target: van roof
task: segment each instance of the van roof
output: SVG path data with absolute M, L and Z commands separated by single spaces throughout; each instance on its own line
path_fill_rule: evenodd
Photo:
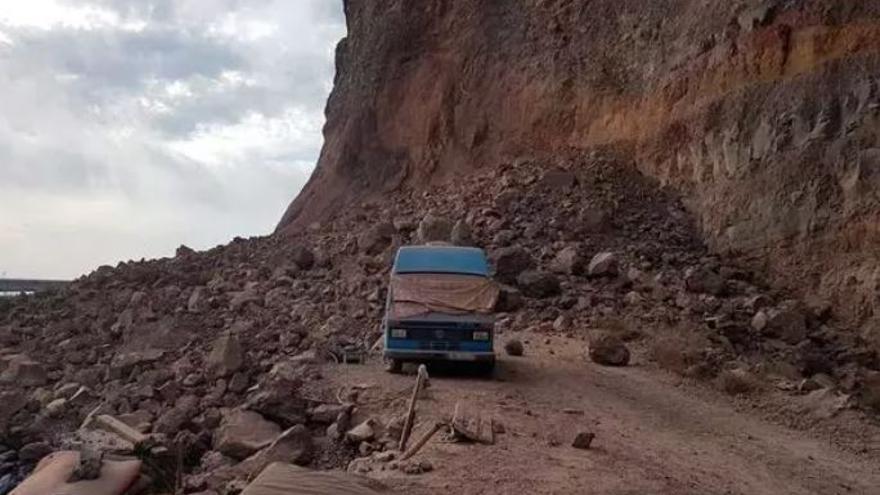
M 416 273 L 438 273 L 465 274 L 483 276 L 489 276 L 490 271 L 488 262 L 484 251 L 478 248 L 447 246 L 406 246 L 399 249 L 397 253 L 393 268 L 393 272 L 397 274 Z

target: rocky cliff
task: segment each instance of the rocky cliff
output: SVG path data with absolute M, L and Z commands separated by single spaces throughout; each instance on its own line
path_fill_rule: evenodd
M 331 215 L 344 205 L 391 190 L 413 188 L 461 177 L 473 171 L 538 158 L 548 163 L 566 163 L 572 155 L 611 149 L 631 158 L 644 174 L 680 194 L 699 222 L 707 242 L 717 250 L 738 256 L 767 272 L 775 282 L 827 304 L 869 336 L 880 309 L 880 78 L 880 2 L 785 1 L 642 0 L 391 0 L 385 1 L 349 0 L 345 2 L 349 34 L 338 46 L 336 85 L 327 107 L 326 142 L 314 177 L 286 213 L 278 229 L 289 232 Z

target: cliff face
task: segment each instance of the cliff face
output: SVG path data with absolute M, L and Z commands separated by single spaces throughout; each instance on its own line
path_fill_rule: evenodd
M 642 0 L 348 0 L 345 5 L 350 34 L 338 47 L 336 85 L 327 107 L 326 142 L 314 177 L 285 214 L 278 231 L 290 231 L 327 217 L 344 205 L 400 187 L 418 188 L 479 169 L 533 157 L 563 160 L 569 153 L 611 148 L 632 157 L 644 174 L 679 192 L 699 220 L 706 239 L 716 250 L 731 253 L 767 270 L 773 281 L 830 303 L 838 312 L 871 333 L 880 303 L 880 2 L 790 1 Z

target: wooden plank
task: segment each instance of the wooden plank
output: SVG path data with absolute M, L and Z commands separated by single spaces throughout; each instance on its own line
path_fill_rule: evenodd
M 403 453 L 406 449 L 406 445 L 410 435 L 414 423 L 415 415 L 415 406 L 421 389 L 424 383 L 428 378 L 427 369 L 425 365 L 419 365 L 416 382 L 410 399 L 404 427 L 401 436 L 398 449 Z

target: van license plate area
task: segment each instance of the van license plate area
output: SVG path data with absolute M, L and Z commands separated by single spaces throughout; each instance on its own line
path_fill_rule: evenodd
M 472 354 L 468 353 L 454 352 L 450 352 L 448 356 L 450 360 L 463 361 L 474 361 L 476 357 Z

